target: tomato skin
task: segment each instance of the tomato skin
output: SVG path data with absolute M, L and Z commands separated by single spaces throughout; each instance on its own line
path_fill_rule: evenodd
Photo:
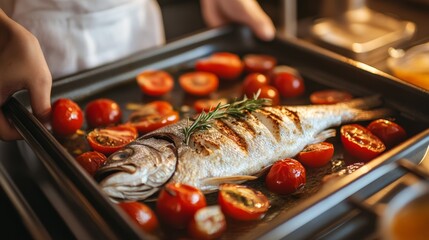
M 297 156 L 297 160 L 307 167 L 316 168 L 321 167 L 327 164 L 332 159 L 334 152 L 334 148 L 333 144 L 326 142 L 320 142 L 322 143 L 311 144 L 305 147 Z
M 290 67 L 284 66 L 277 66 L 273 71 L 274 86 L 277 88 L 281 96 L 287 98 L 291 98 L 301 96 L 305 91 L 305 86 L 304 81 L 300 75 L 298 71 Z
M 129 123 L 137 129 L 140 134 L 144 134 L 155 130 L 173 123 L 178 122 L 179 118 L 179 113 L 173 110 L 173 108 L 171 104 L 165 101 L 154 101 L 147 104 L 131 113 L 129 117 Z
M 196 239 L 216 239 L 220 238 L 226 229 L 226 222 L 225 217 L 218 205 L 213 205 L 215 206 L 210 206 L 199 209 L 195 214 L 192 219 L 188 227 L 188 231 L 189 235 Z
M 119 105 L 114 101 L 110 99 L 103 98 L 97 99 L 90 102 L 86 105 L 85 112 L 86 121 L 91 128 L 100 127 L 104 127 L 116 124 L 120 122 L 122 115 L 122 111 Z
M 260 54 L 248 54 L 243 57 L 244 67 L 247 72 L 251 72 L 266 73 L 273 69 L 276 65 L 277 63 L 277 59 L 272 56 L 268 55 Z
M 371 160 L 382 153 L 386 148 L 380 139 L 364 127 L 358 124 L 350 124 L 348 125 L 343 125 L 341 128 L 341 140 L 344 147 L 347 152 L 352 156 L 359 160 L 367 162 Z
M 117 204 L 135 223 L 137 223 L 140 228 L 146 232 L 151 233 L 158 229 L 159 223 L 157 218 L 154 212 L 146 204 L 139 202 L 135 201 L 131 201 L 129 202 L 121 202 Z
M 260 73 L 251 73 L 246 76 L 243 83 L 243 90 L 247 97 L 251 98 L 255 94 L 264 86 L 270 85 L 269 84 L 270 80 L 268 76 Z
M 219 99 L 200 99 L 194 102 L 194 108 L 197 113 L 201 113 L 203 111 L 207 112 L 216 108 L 218 104 L 220 104 L 222 105 L 227 103 L 227 99 L 223 98 Z
M 95 172 L 106 162 L 107 158 L 105 155 L 99 152 L 93 151 L 89 151 L 91 152 L 86 152 L 76 157 L 76 161 L 92 176 L 94 176 Z
M 197 60 L 195 67 L 197 71 L 209 72 L 214 74 L 220 78 L 228 80 L 235 79 L 240 76 L 243 70 L 243 64 L 239 56 L 235 54 L 227 52 L 219 52 L 213 54 L 209 57 L 204 59 Z
M 137 82 L 142 92 L 150 96 L 160 96 L 165 94 L 169 92 L 173 89 L 174 85 L 174 81 L 172 76 L 168 73 L 164 71 L 158 70 L 149 70 L 141 73 L 136 77 Z
M 326 89 L 328 90 L 322 90 L 314 92 L 310 95 L 310 99 L 311 103 L 316 104 L 335 104 L 341 102 L 345 102 L 351 100 L 353 97 L 349 92 L 331 89 Z
M 271 100 L 271 104 L 272 106 L 276 106 L 279 105 L 280 100 L 280 96 L 278 91 L 275 87 L 266 85 L 268 86 L 262 86 L 260 90 L 261 90 L 260 93 L 259 98 L 264 98 L 269 99 Z
M 156 205 L 156 209 L 159 217 L 162 221 L 171 227 L 178 229 L 183 229 L 187 227 L 190 222 L 196 211 L 207 206 L 204 194 L 198 189 L 192 186 L 184 184 L 176 183 L 168 183 L 160 192 Z
M 368 130 L 372 132 L 375 135 L 385 144 L 387 148 L 391 148 L 395 146 L 404 141 L 407 137 L 406 131 L 399 125 L 397 123 L 384 119 L 378 119 L 373 121 L 367 126 Z
M 262 218 L 267 211 L 270 206 L 269 201 L 265 195 L 259 191 L 258 191 L 247 186 L 235 184 L 229 184 L 225 183 L 220 185 L 218 197 L 218 202 L 221 207 L 222 211 L 227 215 L 232 218 L 238 220 L 248 221 L 255 220 Z
M 215 74 L 207 72 L 197 71 L 199 72 L 191 72 L 183 74 L 179 78 L 179 83 L 185 92 L 192 95 L 199 96 L 205 96 L 217 90 L 219 83 L 218 77 Z
M 87 139 L 91 148 L 95 151 L 101 152 L 107 156 L 120 149 L 137 138 L 138 134 L 136 128 L 130 125 L 125 124 L 120 126 L 108 127 L 100 129 L 97 128 L 93 130 L 87 135 Z
M 82 127 L 83 123 L 83 113 L 80 107 L 73 101 L 69 99 L 61 98 L 54 102 L 52 106 L 51 121 L 52 129 L 55 135 L 60 136 L 65 136 L 73 134 Z
M 306 182 L 306 171 L 302 164 L 298 161 L 290 158 L 285 158 L 287 159 L 280 160 L 274 163 L 266 177 L 265 182 L 268 189 L 272 192 L 279 194 L 289 194 L 294 192 L 304 187 Z

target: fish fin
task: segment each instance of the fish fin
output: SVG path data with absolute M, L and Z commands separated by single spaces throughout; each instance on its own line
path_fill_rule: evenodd
M 210 186 L 212 185 L 217 186 L 223 183 L 240 183 L 251 180 L 257 179 L 257 177 L 256 176 L 246 175 L 233 175 L 235 176 L 216 177 L 212 177 L 204 178 L 200 180 L 203 185 L 207 185 Z
M 334 129 L 327 129 L 317 134 L 314 138 L 309 144 L 313 144 L 322 142 L 329 138 L 337 136 L 336 135 L 336 130 Z

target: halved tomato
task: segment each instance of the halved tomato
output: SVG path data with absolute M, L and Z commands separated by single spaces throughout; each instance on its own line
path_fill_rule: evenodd
M 382 153 L 386 148 L 382 141 L 378 137 L 373 134 L 366 128 L 358 124 L 349 124 L 341 127 L 341 140 L 344 147 L 347 152 L 352 156 L 362 161 L 366 162 L 371 160 Z
M 83 123 L 83 113 L 80 107 L 73 101 L 69 99 L 64 98 L 56 100 L 52 106 L 51 121 L 52 129 L 55 135 L 60 136 L 65 136 L 73 134 L 82 127 Z
M 144 134 L 176 122 L 179 120 L 179 116 L 178 112 L 173 110 L 173 108 L 171 104 L 165 101 L 155 101 L 144 105 L 136 109 L 130 114 L 129 119 L 129 123 L 137 129 L 140 134 Z
M 216 75 L 212 73 L 198 71 L 200 72 L 191 72 L 183 74 L 179 78 L 179 82 L 184 91 L 192 95 L 200 96 L 204 96 L 209 94 L 217 90 L 219 83 L 219 81 Z
M 76 161 L 92 176 L 94 176 L 95 172 L 105 163 L 107 159 L 105 155 L 99 152 L 93 151 L 89 151 L 91 152 L 86 152 L 76 157 Z
M 220 185 L 218 198 L 218 202 L 221 208 L 224 213 L 232 218 L 239 220 L 254 220 L 262 218 L 267 211 L 270 206 L 269 200 L 267 198 L 263 193 L 247 186 L 234 184 L 225 184 Z
M 389 148 L 391 148 L 400 143 L 404 141 L 407 137 L 406 131 L 399 125 L 397 123 L 384 119 L 379 119 L 371 122 L 368 126 L 368 130 L 372 132 L 375 135 Z
M 264 74 L 258 73 L 251 73 L 246 76 L 243 83 L 243 90 L 246 96 L 250 98 L 251 98 L 264 86 L 270 85 L 269 84 L 270 80 L 268 76 Z
M 243 57 L 243 60 L 246 71 L 251 72 L 266 73 L 268 72 L 276 66 L 277 62 L 276 58 L 273 57 L 273 56 L 261 54 L 248 54 Z
M 186 228 L 192 219 L 195 213 L 200 209 L 206 207 L 207 203 L 204 194 L 198 189 L 192 186 L 184 184 L 176 183 L 168 183 L 160 192 L 156 205 L 156 209 L 159 217 L 163 222 L 172 227 L 177 229 L 181 229 Z
M 123 124 L 125 125 L 116 126 L 112 127 L 102 128 L 101 129 L 97 128 L 90 132 L 87 136 L 88 141 L 92 149 L 96 151 L 100 152 L 106 155 L 109 155 L 123 147 L 137 138 L 138 134 L 136 128 L 132 126 Z
M 119 105 L 114 101 L 110 99 L 105 98 L 101 98 L 92 101 L 87 104 L 85 110 L 85 115 L 88 125 L 93 128 L 98 127 L 104 127 L 118 123 L 121 119 L 122 115 L 122 112 Z
M 351 100 L 353 97 L 349 92 L 331 89 L 326 89 L 328 90 L 322 90 L 314 92 L 310 95 L 310 99 L 311 103 L 316 104 L 335 104 L 341 102 L 345 102 Z
M 322 143 L 311 144 L 305 147 L 297 156 L 297 160 L 301 162 L 305 166 L 314 168 L 321 167 L 325 165 L 332 159 L 334 152 L 334 148 L 333 144 L 326 142 L 320 142 Z
M 291 158 L 287 158 L 282 160 L 276 161 L 270 169 L 266 177 L 265 182 L 268 189 L 272 192 L 279 194 L 289 194 L 294 192 L 300 189 L 305 186 L 306 180 L 306 171 L 302 164 L 296 160 Z
M 159 225 L 157 217 L 152 209 L 145 204 L 140 202 L 132 201 L 128 202 L 122 202 L 118 203 L 118 206 L 136 223 L 137 223 L 140 228 L 147 232 L 153 232 L 157 229 Z
M 204 59 L 197 60 L 195 67 L 197 71 L 201 71 L 213 73 L 217 76 L 222 79 L 235 79 L 241 75 L 243 68 L 243 64 L 239 56 L 235 54 L 227 52 L 219 52 L 213 54 L 209 57 Z
M 203 111 L 207 112 L 212 110 L 218 106 L 218 104 L 222 104 L 221 105 L 228 103 L 227 99 L 223 98 L 219 98 L 221 99 L 200 99 L 194 102 L 194 108 L 197 113 L 201 113 Z
M 143 93 L 152 96 L 159 96 L 165 94 L 169 92 L 173 89 L 174 85 L 174 81 L 172 76 L 168 73 L 164 71 L 160 70 L 148 70 L 150 71 L 145 71 L 139 74 L 136 79 L 139 86 Z

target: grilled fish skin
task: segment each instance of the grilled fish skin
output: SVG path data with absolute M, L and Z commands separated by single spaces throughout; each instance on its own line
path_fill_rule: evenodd
M 191 123 L 186 120 L 182 120 L 177 123 L 162 128 L 141 137 L 109 157 L 105 165 L 98 170 L 96 176 L 102 189 L 113 199 L 120 200 L 144 200 L 156 193 L 163 185 L 170 181 L 179 182 L 195 186 L 205 192 L 217 190 L 219 184 L 223 182 L 235 182 L 248 180 L 278 160 L 294 156 L 309 144 L 322 141 L 328 136 L 332 136 L 332 131 L 325 130 L 345 123 L 380 118 L 392 114 L 391 110 L 387 109 L 363 110 L 379 106 L 381 102 L 380 97 L 369 97 L 332 105 L 287 106 L 265 107 L 250 113 L 246 113 L 244 117 L 239 119 L 231 117 L 214 121 L 211 128 L 194 133 L 191 137 L 188 145 L 184 143 L 184 136 L 182 129 Z

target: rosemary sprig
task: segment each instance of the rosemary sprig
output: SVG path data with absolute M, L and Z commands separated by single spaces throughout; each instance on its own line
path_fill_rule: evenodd
M 246 96 L 241 100 L 238 101 L 236 100 L 230 103 L 224 104 L 218 104 L 212 111 L 206 112 L 204 111 L 198 115 L 198 116 L 190 126 L 183 128 L 183 133 L 185 137 L 185 143 L 188 144 L 191 136 L 194 133 L 201 130 L 205 130 L 211 127 L 213 120 L 218 119 L 225 118 L 229 116 L 236 118 L 240 118 L 244 116 L 246 112 L 252 112 L 264 106 L 268 105 L 270 99 L 258 99 L 259 91 L 252 99 L 248 99 Z M 188 121 L 190 120 L 188 117 Z

